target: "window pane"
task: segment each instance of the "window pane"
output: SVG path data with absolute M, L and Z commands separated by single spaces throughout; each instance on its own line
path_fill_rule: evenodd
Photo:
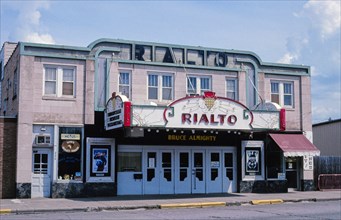
M 157 88 L 158 84 L 158 76 L 156 75 L 148 75 L 148 85 L 151 86 L 156 86 Z
M 170 88 L 163 88 L 162 91 L 162 99 L 165 100 L 172 100 L 172 89 Z
M 232 80 L 228 79 L 226 82 L 226 87 L 227 85 L 226 92 L 227 90 L 226 97 L 234 100 L 236 99 L 236 80 Z
M 188 77 L 187 80 L 187 93 L 190 94 L 194 94 L 198 93 L 195 91 L 197 90 L 196 79 L 195 77 Z
M 45 82 L 45 94 L 56 94 L 56 82 Z
M 271 93 L 279 93 L 279 83 L 271 83 Z
M 119 86 L 119 92 L 123 95 L 127 96 L 129 98 L 130 97 L 129 92 L 129 86 Z
M 273 102 L 279 104 L 280 104 L 279 101 L 279 95 L 277 94 L 272 94 L 271 97 L 271 102 Z
M 201 90 L 210 90 L 210 85 L 209 78 L 201 78 L 200 82 L 201 80 Z
M 119 84 L 129 85 L 129 73 L 120 73 L 119 82 Z
M 162 76 L 162 87 L 163 85 L 162 92 L 162 99 L 165 100 L 170 100 L 172 99 L 172 95 L 173 85 L 172 76 Z
M 162 82 L 163 87 L 172 87 L 172 76 L 162 76 L 162 81 L 163 83 Z
M 158 99 L 158 97 L 157 90 L 158 92 L 157 88 L 152 88 L 151 86 L 148 90 L 148 93 L 149 97 L 147 98 L 152 99 Z
M 62 94 L 65 95 L 73 95 L 73 82 L 63 82 L 63 90 Z
M 284 83 L 284 94 L 292 94 L 292 84 Z
M 54 80 L 56 80 L 56 68 L 46 68 L 45 71 L 45 80 L 49 81 Z
M 140 152 L 118 152 L 118 172 L 141 172 L 142 170 L 142 153 Z
M 130 75 L 129 73 L 121 72 L 119 78 L 119 92 L 123 95 L 128 96 L 126 97 L 130 98 Z
M 292 96 L 290 95 L 284 95 L 284 105 L 289 106 L 293 105 L 292 104 Z
M 73 69 L 63 69 L 63 81 L 74 81 L 74 73 Z

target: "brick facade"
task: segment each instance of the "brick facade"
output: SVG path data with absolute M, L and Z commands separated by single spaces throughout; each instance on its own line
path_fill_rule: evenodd
M 15 182 L 16 182 L 15 178 L 16 174 L 16 146 L 17 124 L 17 118 L 0 118 L 0 199 L 7 198 L 14 198 L 16 194 L 16 186 Z

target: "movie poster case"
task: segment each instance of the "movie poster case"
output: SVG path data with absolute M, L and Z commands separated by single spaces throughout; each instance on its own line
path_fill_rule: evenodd
M 264 180 L 264 142 L 262 141 L 255 141 L 250 140 L 246 141 L 242 141 L 242 166 L 243 180 Z
M 115 139 L 107 138 L 87 138 L 87 164 L 86 162 L 87 179 L 86 177 L 87 182 L 115 182 Z

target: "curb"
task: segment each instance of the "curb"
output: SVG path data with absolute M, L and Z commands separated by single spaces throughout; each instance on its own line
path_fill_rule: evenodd
M 279 204 L 283 203 L 283 199 L 263 199 L 259 200 L 251 200 L 251 204 L 254 205 L 266 205 Z
M 169 208 L 200 208 L 204 207 L 221 206 L 226 206 L 226 202 L 207 202 L 205 203 L 188 203 L 170 204 L 166 204 L 160 205 L 161 210 L 162 209 Z
M 12 210 L 10 209 L 0 209 L 0 215 L 4 214 L 8 214 L 12 213 Z

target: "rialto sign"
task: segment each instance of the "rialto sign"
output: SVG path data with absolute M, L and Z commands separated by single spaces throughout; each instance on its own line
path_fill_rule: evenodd
M 221 97 L 217 97 L 214 92 L 205 92 L 203 96 L 198 96 L 186 97 L 175 101 L 168 106 L 164 111 L 164 115 L 165 127 L 178 128 L 189 128 L 212 129 L 231 129 L 248 130 L 252 129 L 251 124 L 253 120 L 253 116 L 246 106 L 236 101 Z
M 130 104 L 129 100 L 125 97 L 121 95 L 114 95 L 107 103 L 105 114 L 106 129 L 108 130 L 123 127 L 167 128 L 171 129 L 175 128 L 180 129 L 203 129 L 226 130 L 230 129 L 235 130 L 251 130 L 254 117 L 252 112 L 247 107 L 240 103 L 230 99 L 216 96 L 214 92 L 205 92 L 203 96 L 190 96 L 179 99 L 167 106 L 142 105 L 144 106 Z

